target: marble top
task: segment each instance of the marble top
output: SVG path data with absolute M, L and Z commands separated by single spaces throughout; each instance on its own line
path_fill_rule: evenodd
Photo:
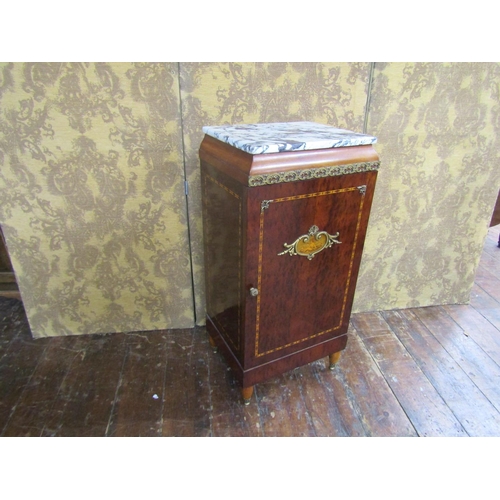
M 334 148 L 374 144 L 377 139 L 372 136 L 317 123 L 305 121 L 301 122 L 243 124 L 227 126 L 203 126 L 203 132 L 208 135 L 246 152 L 254 155 L 290 151 Z

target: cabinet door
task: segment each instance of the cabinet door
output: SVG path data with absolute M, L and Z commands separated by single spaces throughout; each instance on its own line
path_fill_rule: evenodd
M 249 233 L 249 253 L 252 257 L 247 275 L 259 292 L 257 296 L 247 298 L 248 330 L 255 332 L 251 337 L 251 364 L 256 365 L 294 353 L 346 333 L 349 319 L 374 185 L 375 174 L 353 174 L 340 177 L 262 187 L 251 191 L 249 209 L 252 214 L 252 221 Z

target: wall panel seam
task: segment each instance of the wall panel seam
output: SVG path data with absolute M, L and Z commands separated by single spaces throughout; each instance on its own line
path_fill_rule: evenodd
M 375 62 L 369 63 L 369 67 L 368 84 L 366 100 L 364 117 L 363 132 L 365 135 L 367 132 L 368 122 L 369 116 L 369 112 L 371 99 L 372 87 L 373 78 L 375 66 Z
M 189 190 L 185 188 L 188 183 L 186 167 L 186 154 L 184 121 L 181 82 L 181 63 L 177 62 L 177 78 L 179 101 L 179 113 L 181 136 L 181 141 L 183 169 L 183 184 L 185 196 L 184 196 L 186 211 L 186 218 L 188 242 L 189 260 L 191 279 L 191 285 L 192 301 L 194 325 L 197 324 L 195 284 L 193 262 L 190 222 L 189 203 Z

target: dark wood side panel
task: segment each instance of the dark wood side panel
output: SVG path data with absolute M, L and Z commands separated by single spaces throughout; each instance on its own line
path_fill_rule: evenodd
M 204 242 L 207 316 L 236 353 L 240 354 L 242 350 L 242 330 L 244 322 L 243 297 L 243 282 L 244 242 L 245 190 L 231 178 L 202 162 L 202 187 Z

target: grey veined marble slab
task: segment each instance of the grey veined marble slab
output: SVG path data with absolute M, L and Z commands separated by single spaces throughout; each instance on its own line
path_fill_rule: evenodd
M 251 154 L 262 154 L 289 151 L 321 149 L 356 146 L 374 144 L 377 139 L 372 136 L 317 123 L 305 122 L 298 122 L 246 124 L 223 126 L 206 126 L 202 128 L 204 133 L 232 146 Z

